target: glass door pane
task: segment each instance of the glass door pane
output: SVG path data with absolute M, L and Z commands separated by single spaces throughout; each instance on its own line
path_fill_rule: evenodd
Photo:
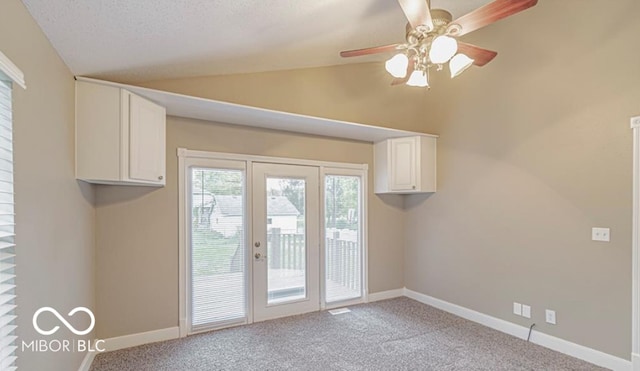
M 327 303 L 362 297 L 362 248 L 361 233 L 362 229 L 360 212 L 361 208 L 361 178 L 357 176 L 331 175 L 325 175 L 325 299 Z
M 267 260 L 268 264 L 267 281 L 268 304 L 281 303 L 306 298 L 306 276 L 305 197 L 306 180 L 302 179 L 275 177 L 268 176 L 266 180 L 267 228 Z
M 191 168 L 191 193 L 190 197 L 191 213 L 191 244 L 190 248 L 191 282 L 191 329 L 210 327 L 214 324 L 246 318 L 246 297 L 245 220 L 244 171 L 233 169 Z

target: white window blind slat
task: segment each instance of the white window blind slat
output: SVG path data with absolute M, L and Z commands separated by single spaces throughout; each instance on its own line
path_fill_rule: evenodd
M 15 305 L 10 305 L 6 304 L 4 305 L 0 305 L 0 316 L 11 315 L 13 312 L 14 314 Z
M 16 358 L 15 354 L 16 346 L 11 346 L 0 350 L 0 369 L 5 370 L 12 366 L 15 362 Z
M 11 335 L 15 330 L 17 326 L 13 325 L 8 325 L 10 326 L 1 326 L 0 329 L 0 338 L 7 336 L 11 336 Z
M 4 350 L 11 347 L 15 342 L 15 341 L 17 338 L 17 336 L 13 335 L 7 335 L 9 336 L 4 336 L 1 338 L 0 339 L 0 349 Z
M 12 290 L 16 287 L 15 286 L 10 284 L 0 284 L 0 294 L 3 294 Z
M 0 230 L 0 239 L 11 238 L 15 236 L 13 233 L 5 232 Z
M 10 294 L 3 294 L 1 295 L 0 296 L 0 306 L 5 304 L 10 303 L 14 300 L 15 296 L 16 295 Z M 0 339 L 0 344 L 2 340 L 3 339 Z
M 15 317 L 15 277 L 14 270 L 15 266 L 14 219 L 13 174 L 12 114 L 11 99 L 11 82 L 0 80 L 0 370 L 10 370 L 15 369 L 16 352 Z M 14 67 L 2 53 L 0 55 L 4 74 L 0 73 L 0 79 L 6 75 L 6 66 L 13 66 L 11 70 L 16 71 Z
M 16 316 L 14 315 L 12 316 L 4 316 L 0 318 L 0 328 L 10 327 L 12 326 L 15 330 L 16 326 L 15 325 L 11 325 L 11 324 L 16 318 Z

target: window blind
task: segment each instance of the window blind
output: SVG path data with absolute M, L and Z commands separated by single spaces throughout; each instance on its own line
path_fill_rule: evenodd
M 325 182 L 325 301 L 329 303 L 362 297 L 362 262 L 363 246 L 361 238 L 362 225 L 360 212 L 361 208 L 361 178 L 357 176 L 337 175 L 325 175 Z
M 222 323 L 238 321 L 246 319 L 246 295 L 245 226 L 244 170 L 205 168 L 191 168 L 191 193 L 190 197 L 191 213 L 191 278 L 191 330 L 195 331 L 217 326 Z
M 15 270 L 14 211 L 13 170 L 12 127 L 11 82 L 0 80 L 0 370 L 16 370 L 15 364 L 16 358 L 15 353 L 17 348 L 16 344 L 17 338 L 15 334 L 16 327 L 15 322 L 16 317 L 15 310 Z

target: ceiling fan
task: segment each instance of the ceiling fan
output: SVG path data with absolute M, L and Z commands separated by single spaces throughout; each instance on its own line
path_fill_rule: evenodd
M 406 28 L 406 43 L 394 44 L 340 52 L 341 57 L 352 57 L 397 51 L 395 55 L 385 63 L 385 68 L 394 78 L 392 86 L 405 83 L 410 86 L 429 87 L 428 77 L 430 68 L 441 70 L 448 61 L 451 77 L 456 77 L 472 65 L 483 66 L 491 61 L 498 53 L 459 41 L 457 38 L 514 14 L 530 8 L 537 4 L 537 0 L 496 0 L 454 20 L 448 11 L 441 9 L 430 9 L 429 0 L 398 0 L 401 7 L 408 21 Z

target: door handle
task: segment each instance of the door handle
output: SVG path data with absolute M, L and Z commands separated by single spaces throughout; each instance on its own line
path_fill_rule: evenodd
M 254 256 L 256 260 L 260 259 L 261 258 L 261 254 L 259 253 L 255 253 Z

